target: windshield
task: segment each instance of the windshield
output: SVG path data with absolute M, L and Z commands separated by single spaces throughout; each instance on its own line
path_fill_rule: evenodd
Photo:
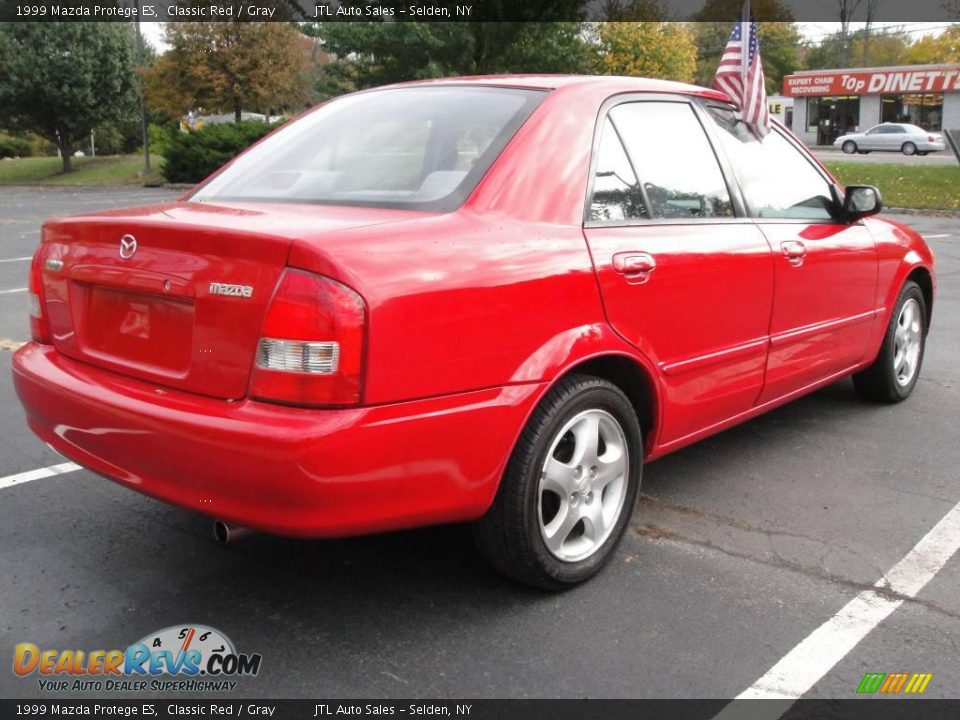
M 500 152 L 546 94 L 542 91 L 479 86 L 433 86 L 388 89 L 350 95 L 331 102 L 265 139 L 191 196 L 194 201 L 261 200 L 448 211 L 457 208 L 474 188 Z

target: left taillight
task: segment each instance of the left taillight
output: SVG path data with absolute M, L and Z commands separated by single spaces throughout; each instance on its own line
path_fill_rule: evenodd
M 39 248 L 33 257 L 30 269 L 28 284 L 28 289 L 30 324 L 31 337 L 33 341 L 46 344 L 51 343 L 48 319 L 46 313 L 42 277 L 43 262 L 41 258 L 41 252 Z
M 366 318 L 365 304 L 361 296 L 348 287 L 329 278 L 294 269 L 286 269 L 269 306 L 257 348 L 251 383 L 251 395 L 257 399 L 299 406 L 320 407 L 358 404 L 361 400 Z

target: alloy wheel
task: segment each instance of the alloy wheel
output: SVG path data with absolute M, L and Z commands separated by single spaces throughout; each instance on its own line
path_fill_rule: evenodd
M 554 557 L 566 562 L 577 562 L 588 558 L 604 544 L 616 525 L 624 506 L 629 474 L 629 452 L 625 434 L 619 423 L 611 414 L 599 409 L 590 409 L 579 413 L 569 420 L 554 437 L 541 470 L 537 497 L 540 532 L 547 548 Z
M 912 381 L 917 369 L 921 352 L 923 338 L 922 334 L 921 311 L 919 304 L 915 299 L 911 298 L 903 304 L 898 318 L 894 336 L 894 352 L 893 365 L 897 382 L 901 387 L 905 387 Z

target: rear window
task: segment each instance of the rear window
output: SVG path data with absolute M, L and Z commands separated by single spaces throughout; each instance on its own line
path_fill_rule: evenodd
M 489 87 L 433 86 L 382 90 L 345 96 L 329 103 L 273 135 L 242 156 L 192 196 L 192 201 L 276 201 L 447 211 L 457 208 L 468 196 L 513 135 L 545 96 L 544 91 Z

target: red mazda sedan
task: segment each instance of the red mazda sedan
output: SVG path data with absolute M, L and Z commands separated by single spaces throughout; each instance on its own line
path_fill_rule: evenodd
M 32 341 L 14 355 L 14 382 L 33 431 L 65 456 L 125 486 L 240 527 L 307 537 L 341 536 L 455 521 L 472 521 L 479 548 L 500 571 L 533 585 L 558 589 L 590 578 L 610 557 L 631 519 L 644 463 L 851 374 L 859 393 L 872 400 L 895 403 L 909 397 L 920 371 L 935 289 L 932 255 L 920 236 L 907 227 L 874 217 L 882 202 L 874 187 L 841 187 L 790 133 L 778 126 L 761 142 L 752 137 L 721 93 L 671 82 L 624 78 L 499 76 L 415 83 L 348 95 L 321 106 L 266 138 L 177 202 L 46 222 L 30 273 Z

